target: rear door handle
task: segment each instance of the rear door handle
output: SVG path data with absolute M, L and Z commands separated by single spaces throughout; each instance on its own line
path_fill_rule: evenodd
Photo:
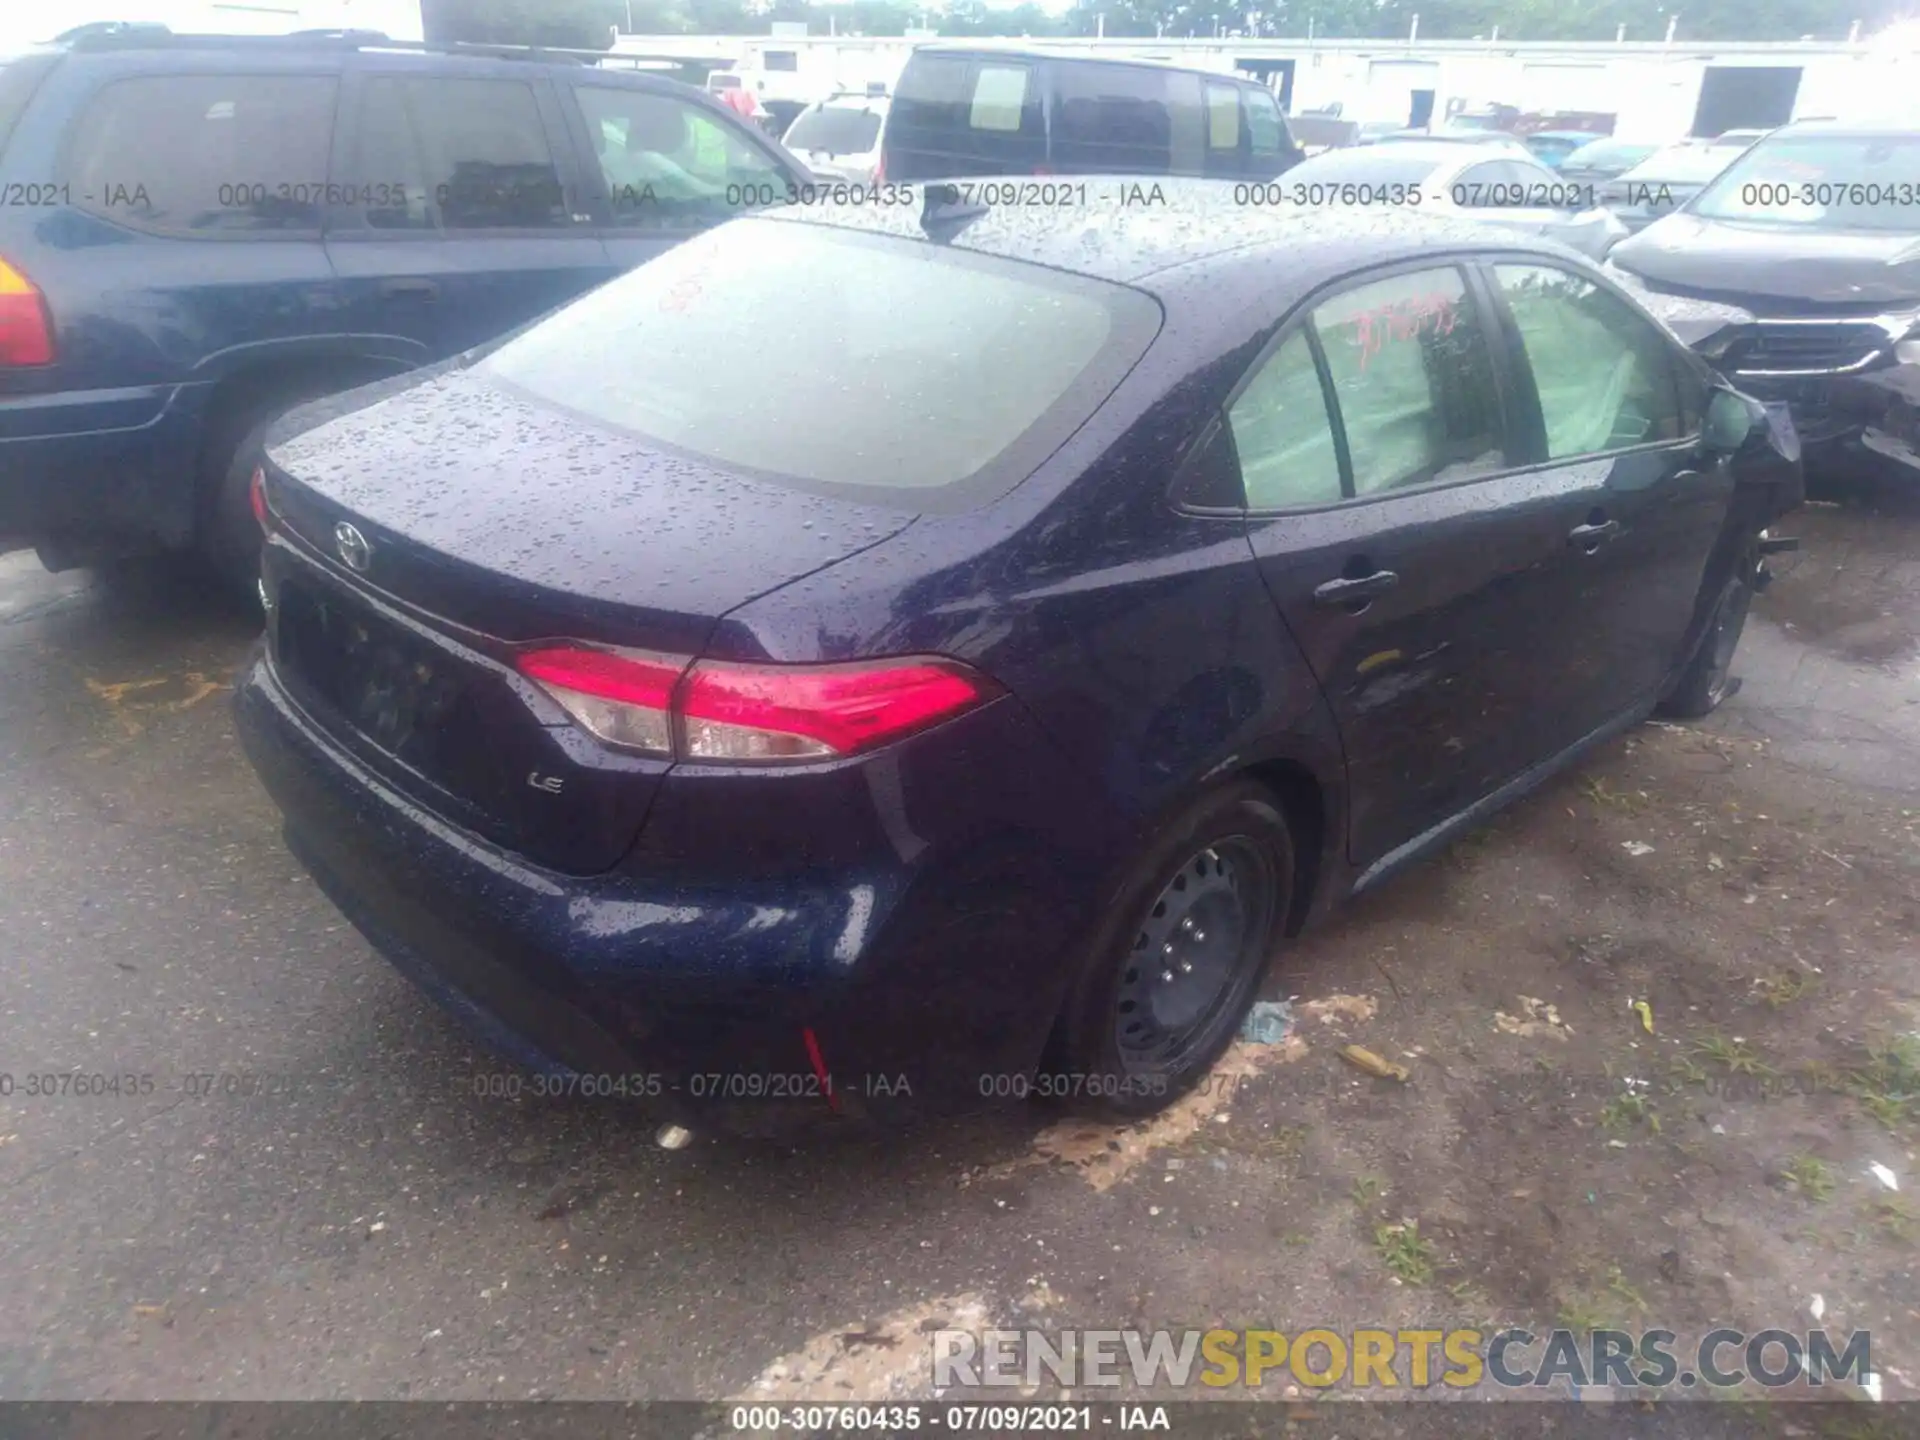
M 1600 546 L 1616 537 L 1621 529 L 1620 522 L 1613 520 L 1576 526 L 1569 533 L 1568 539 L 1570 544 L 1590 554 L 1597 550 Z
M 440 288 L 439 283 L 429 279 L 391 279 L 380 283 L 379 292 L 382 298 L 394 298 L 406 296 L 415 296 L 430 302 L 438 299 Z
M 1394 588 L 1398 583 L 1399 578 L 1396 572 L 1381 570 L 1363 577 L 1334 579 L 1319 585 L 1313 592 L 1314 603 L 1320 606 L 1333 608 L 1364 604 Z

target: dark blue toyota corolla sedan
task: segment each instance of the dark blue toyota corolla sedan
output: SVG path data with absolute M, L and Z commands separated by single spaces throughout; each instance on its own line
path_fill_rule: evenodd
M 510 1056 L 583 1092 L 880 1116 L 1040 1091 L 1138 1114 L 1178 1096 L 1227 1046 L 1285 936 L 1656 708 L 1701 714 L 1730 692 L 1729 663 L 1771 542 L 1763 527 L 1800 498 L 1792 439 L 1572 252 L 1475 227 L 1234 210 L 1227 187 L 1162 185 L 1162 204 L 984 209 L 939 186 L 905 206 L 799 211 L 731 221 L 484 351 L 296 413 L 256 479 L 268 633 L 238 687 L 240 729 L 300 859 L 379 950 Z

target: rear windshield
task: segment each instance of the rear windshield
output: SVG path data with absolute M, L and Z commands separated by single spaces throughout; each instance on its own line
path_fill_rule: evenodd
M 1288 185 L 1303 182 L 1381 185 L 1410 185 L 1419 183 L 1440 168 L 1440 160 L 1428 154 L 1409 154 L 1397 147 L 1370 147 L 1330 151 L 1308 159 L 1286 172 Z
M 718 227 L 623 276 L 507 343 L 475 368 L 546 403 L 691 457 L 820 490 L 946 509 L 983 490 L 1016 484 L 1090 416 L 1158 332 L 1159 307 L 1145 295 L 1122 287 L 910 240 L 766 218 L 745 218 Z M 932 493 L 964 483 L 964 492 L 935 501 Z
M 33 55 L 13 58 L 0 57 L 0 151 L 4 147 L 16 123 L 25 110 L 41 80 L 53 66 L 56 57 L 48 55 Z
M 1643 162 L 1653 154 L 1656 147 L 1613 141 L 1597 141 L 1582 145 L 1569 155 L 1565 165 L 1574 167 L 1631 166 Z
M 790 149 L 819 151 L 834 154 L 865 154 L 877 147 L 882 117 L 864 108 L 834 106 L 806 112 L 797 118 L 781 139 Z
M 1655 184 L 1702 184 L 1716 176 L 1741 154 L 1739 146 L 1714 143 L 1677 145 L 1658 151 L 1622 177 L 1629 182 Z
M 1911 232 L 1920 228 L 1912 198 L 1920 168 L 1920 133 L 1882 136 L 1804 136 L 1765 140 L 1743 154 L 1697 197 L 1691 209 L 1698 215 L 1812 230 Z

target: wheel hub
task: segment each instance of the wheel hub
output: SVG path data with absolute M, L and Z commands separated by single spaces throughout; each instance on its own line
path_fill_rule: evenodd
M 1118 1036 L 1122 1049 L 1143 1060 L 1157 1060 L 1178 1049 L 1209 1016 L 1233 982 L 1247 938 L 1247 916 L 1235 863 L 1231 853 L 1216 847 L 1197 853 L 1168 883 L 1142 925 L 1127 960 L 1119 996 Z

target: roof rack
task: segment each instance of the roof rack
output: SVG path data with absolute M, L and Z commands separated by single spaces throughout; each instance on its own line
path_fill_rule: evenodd
M 380 31 L 365 29 L 310 29 L 275 35 L 246 35 L 176 32 L 164 25 L 133 22 L 101 22 L 65 32 L 55 41 L 83 51 L 164 48 L 231 48 L 255 50 L 314 49 L 343 50 L 369 49 L 590 65 L 609 59 L 616 64 L 666 62 L 678 66 L 680 57 L 621 51 L 467 42 L 433 42 L 397 40 Z

